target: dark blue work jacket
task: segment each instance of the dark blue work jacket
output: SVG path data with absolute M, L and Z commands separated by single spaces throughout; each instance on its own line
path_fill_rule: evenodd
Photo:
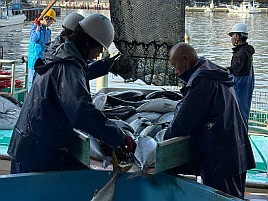
M 85 71 L 87 64 L 82 57 L 74 44 L 70 42 L 66 42 L 59 46 L 55 52 L 51 55 L 47 54 L 45 60 L 46 65 L 36 66 L 36 75 L 31 89 L 24 103 L 19 117 L 14 129 L 8 151 L 11 157 L 18 162 L 22 162 L 32 169 L 37 169 L 47 167 L 48 170 L 53 166 L 57 168 L 59 164 L 59 153 L 66 148 L 66 144 L 72 132 L 73 127 L 84 131 L 115 148 L 123 145 L 123 139 L 124 135 L 120 128 L 113 122 L 105 117 L 103 113 L 95 108 L 92 102 L 90 92 L 86 86 Z
M 233 80 L 230 76 L 227 70 L 222 68 L 201 57 L 196 63 L 194 69 L 188 77 L 186 86 L 184 92 L 184 97 L 181 103 L 177 106 L 174 119 L 165 133 L 165 140 L 173 137 L 190 135 L 191 147 L 197 161 L 201 167 L 202 175 L 207 178 L 219 179 L 232 177 L 238 175 L 247 170 L 255 167 L 255 163 L 246 127 L 242 118 L 235 95 L 233 87 Z
M 253 67 L 252 60 L 253 62 L 253 57 L 252 57 L 255 52 L 254 48 L 250 45 L 248 43 L 244 43 L 233 48 L 233 54 L 231 62 L 231 66 L 229 68 L 231 74 L 234 78 L 235 84 L 234 88 L 242 115 L 247 126 L 249 117 L 253 91 L 254 90 L 255 80 Z

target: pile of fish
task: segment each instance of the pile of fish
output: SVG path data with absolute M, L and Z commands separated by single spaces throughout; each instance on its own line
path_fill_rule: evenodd
M 174 111 L 181 99 L 183 98 L 180 92 L 163 90 L 154 91 L 149 93 L 144 90 L 127 90 L 123 91 L 114 91 L 106 93 L 98 93 L 94 96 L 93 101 L 97 109 L 101 110 L 107 117 L 111 119 L 123 130 L 126 135 L 130 135 L 137 143 L 137 147 L 133 158 L 140 168 L 143 173 L 147 168 L 154 165 L 155 159 L 155 154 L 157 143 L 163 141 L 163 137 L 168 126 L 172 121 L 174 117 Z M 97 159 L 103 160 L 105 157 L 99 155 L 91 156 Z M 95 149 L 98 147 L 91 147 L 91 149 Z M 97 152 L 91 150 L 92 154 Z M 95 144 L 97 139 L 93 139 Z

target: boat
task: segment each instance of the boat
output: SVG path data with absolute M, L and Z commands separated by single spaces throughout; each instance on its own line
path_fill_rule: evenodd
M 206 13 L 212 13 L 214 8 L 215 8 L 213 0 L 212 0 L 209 6 L 206 6 L 206 9 L 203 11 Z
M 248 2 L 244 1 L 238 6 L 232 4 L 230 5 L 226 5 L 227 8 L 229 13 L 234 13 L 251 14 L 258 14 L 262 12 L 258 9 L 259 5 L 258 3 L 253 1 L 252 5 L 248 0 Z
M 12 26 L 13 25 L 22 24 L 26 19 L 26 17 L 19 8 L 20 8 L 20 4 L 8 5 L 5 3 L 4 5 L 0 5 L 0 27 Z

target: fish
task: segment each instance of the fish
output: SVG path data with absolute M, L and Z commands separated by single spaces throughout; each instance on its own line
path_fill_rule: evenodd
M 135 120 L 142 117 L 146 118 L 153 123 L 162 115 L 161 113 L 153 112 L 139 112 L 141 113 L 137 113 L 129 117 L 125 120 L 123 121 L 127 121 L 125 122 L 130 123 Z
M 161 130 L 162 130 L 162 126 L 157 124 L 153 124 L 153 125 L 148 126 L 142 130 L 142 133 L 141 131 L 140 136 L 149 136 L 153 138 L 154 138 L 157 133 Z
M 97 94 L 94 98 L 92 102 L 95 106 L 95 108 L 99 110 L 103 110 L 105 107 L 107 100 L 107 95 L 104 93 L 101 93 Z
M 139 118 L 130 123 L 130 126 L 133 128 L 134 132 L 134 136 L 138 136 L 142 131 L 145 128 L 150 125 L 152 125 L 152 123 L 146 118 L 143 117 Z
M 157 119 L 155 123 L 162 124 L 168 124 L 172 122 L 174 118 L 174 112 L 168 112 L 164 114 L 163 114 Z
M 125 120 L 131 116 L 133 116 L 136 112 L 136 111 L 135 107 L 131 106 L 118 106 L 111 108 L 102 110 L 102 111 L 105 115 L 107 118 L 114 119 L 118 119 Z
M 173 112 L 175 110 L 176 106 L 178 103 L 178 101 L 175 101 L 163 98 L 159 98 L 155 99 L 151 99 L 147 102 L 139 106 L 136 110 L 137 114 L 139 112 L 155 112 L 162 113 Z
M 167 129 L 168 128 L 165 128 L 163 129 L 156 134 L 154 138 L 156 141 L 157 142 L 163 142 L 164 140 L 164 136 Z
M 150 93 L 145 96 L 146 99 L 152 99 L 161 98 L 165 98 L 176 101 L 181 100 L 183 97 L 183 95 L 179 92 L 164 90 L 157 90 L 159 91 L 155 91 Z
M 113 150 L 112 156 L 113 174 L 113 176 L 104 187 L 100 190 L 96 190 L 91 201 L 113 201 L 115 196 L 115 190 L 117 181 L 119 177 L 128 171 L 132 168 L 133 164 L 130 164 L 122 166 L 118 164 L 117 158 L 115 153 Z
M 132 106 L 136 108 L 149 101 L 145 99 L 144 100 L 136 101 L 123 100 L 112 96 L 107 95 L 107 103 L 113 106 L 121 105 L 124 106 Z
M 156 157 L 156 152 L 157 142 L 151 137 L 147 135 L 148 136 L 139 136 L 137 139 L 137 146 L 134 155 L 136 161 L 140 168 L 141 172 L 146 172 L 146 168 L 147 168 L 151 166 L 155 163 Z
M 129 131 L 132 135 L 134 134 L 134 130 L 132 126 L 128 123 L 122 120 L 111 119 L 111 121 L 115 122 L 118 127 L 119 127 L 125 132 Z
M 136 101 L 144 99 L 145 95 L 144 96 L 143 92 L 136 90 L 126 90 L 124 91 L 116 91 L 107 93 L 108 96 L 110 96 L 118 98 L 124 100 Z
M 102 160 L 105 161 L 109 159 L 102 153 L 99 140 L 92 136 L 93 135 L 87 134 L 90 140 L 90 157 L 98 160 Z
M 18 118 L 21 111 L 21 104 L 14 98 L 4 93 L 1 93 L 0 96 L 0 129 L 6 130 L 13 129 L 16 123 Z

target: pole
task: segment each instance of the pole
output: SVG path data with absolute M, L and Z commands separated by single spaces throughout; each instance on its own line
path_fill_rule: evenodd
M 38 20 L 39 21 L 42 19 L 49 10 L 56 2 L 56 0 L 52 0 L 48 5 L 43 11 L 39 17 Z

